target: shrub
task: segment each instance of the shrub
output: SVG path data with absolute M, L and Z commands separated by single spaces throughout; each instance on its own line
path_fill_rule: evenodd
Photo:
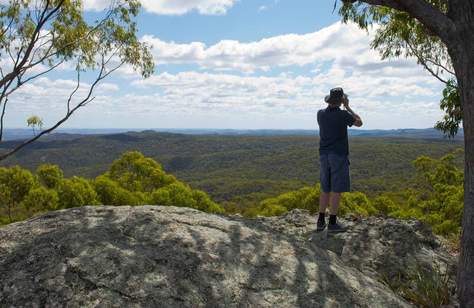
M 393 200 L 388 197 L 381 195 L 383 196 L 378 196 L 372 201 L 372 205 L 375 209 L 378 212 L 383 214 L 388 215 L 394 211 L 396 211 L 398 207 Z
M 199 190 L 193 190 L 192 194 L 192 198 L 195 200 L 196 204 L 196 209 L 207 212 L 212 213 L 221 213 L 221 214 L 225 212 L 223 208 L 219 205 L 212 201 L 210 197 L 204 192 Z
M 319 202 L 320 192 L 319 183 L 311 187 L 305 187 L 293 192 L 289 192 L 273 198 L 266 199 L 256 206 L 248 208 L 244 213 L 247 216 L 255 216 L 259 215 L 264 216 L 271 216 L 280 215 L 297 208 L 307 210 L 311 213 L 316 213 L 319 208 Z M 342 195 L 340 212 L 341 216 L 348 213 L 361 214 L 365 216 L 377 214 L 378 210 L 373 206 L 365 194 L 358 192 L 346 193 Z
M 22 202 L 21 205 L 25 207 L 28 211 L 39 212 L 55 210 L 57 209 L 59 200 L 58 195 L 56 191 L 45 188 L 45 187 L 40 186 L 33 189 L 29 191 L 29 192 Z
M 296 191 L 286 193 L 274 198 L 270 198 L 263 201 L 260 204 L 257 211 L 253 211 L 258 215 L 267 216 L 272 216 L 282 214 L 286 212 L 297 208 L 304 209 L 308 210 L 313 213 L 317 211 L 318 207 L 319 199 L 320 194 L 319 185 L 311 187 L 305 187 L 300 189 Z
M 262 216 L 277 216 L 282 215 L 288 212 L 288 209 L 285 207 L 281 205 L 277 204 L 266 204 L 262 206 L 256 214 Z
M 349 213 L 360 214 L 365 216 L 374 215 L 378 213 L 377 209 L 373 206 L 369 200 L 366 195 L 360 192 L 355 192 L 351 193 L 347 193 L 342 195 L 340 209 L 340 214 L 343 215 Z
M 182 207 L 188 207 L 198 209 L 202 211 L 213 213 L 224 213 L 224 209 L 220 206 L 212 201 L 207 194 L 202 191 L 192 189 L 186 185 L 180 182 L 176 182 L 174 183 L 156 190 L 151 195 L 151 203 L 155 205 L 177 206 Z
M 59 204 L 59 208 L 66 208 L 79 207 L 87 205 L 96 205 L 100 203 L 97 199 L 97 194 L 90 183 L 85 179 L 78 177 L 74 177 L 70 179 L 65 179 L 60 182 L 58 188 Z
M 35 180 L 30 171 L 23 169 L 17 166 L 10 168 L 0 168 L 0 196 L 1 200 L 0 207 L 1 212 L 6 212 L 9 222 L 13 222 L 16 218 L 15 218 L 20 210 L 19 205 L 35 184 Z M 23 218 L 21 214 L 19 218 Z M 0 215 L 4 213 L 0 213 Z
M 56 188 L 64 177 L 62 170 L 56 165 L 46 164 L 42 164 L 44 165 L 41 165 L 37 168 L 36 173 L 40 183 L 46 187 L 50 189 Z
M 153 192 L 151 198 L 153 204 L 160 205 L 169 205 L 183 207 L 187 207 L 196 208 L 197 204 L 193 197 L 192 190 L 188 187 L 181 183 L 177 182 L 161 188 Z M 160 202 L 166 202 L 161 204 Z
M 35 184 L 35 179 L 31 172 L 18 166 L 10 168 L 0 168 L 0 184 L 4 185 L 9 191 L 11 199 L 15 204 L 19 204 L 28 193 Z
M 97 198 L 102 204 L 119 206 L 120 205 L 137 205 L 144 204 L 143 196 L 139 194 L 129 191 L 121 187 L 115 182 L 108 178 L 104 176 L 98 176 L 94 182 L 94 188 L 97 194 Z
M 14 204 L 11 195 L 9 188 L 4 184 L 0 184 L 0 210 L 7 212 L 3 215 L 0 215 L 2 218 L 1 222 L 2 224 L 7 223 L 11 223 L 13 220 L 12 209 Z M 4 218 L 4 215 L 8 216 Z
M 157 189 L 176 182 L 175 177 L 167 174 L 162 170 L 161 165 L 152 159 L 144 157 L 140 152 L 133 151 L 131 152 L 127 152 L 119 159 L 114 161 L 109 171 L 106 175 L 107 176 L 118 183 L 121 187 L 130 191 L 150 192 L 150 193 Z

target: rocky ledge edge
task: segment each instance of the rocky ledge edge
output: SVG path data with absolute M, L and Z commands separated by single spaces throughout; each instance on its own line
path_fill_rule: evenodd
M 349 232 L 341 234 L 315 233 L 315 217 L 302 210 L 295 210 L 279 217 L 248 219 L 237 216 L 212 215 L 188 208 L 155 206 L 128 207 L 94 206 L 55 211 L 26 221 L 10 224 L 0 229 L 0 307 L 96 307 L 100 306 L 111 307 L 412 307 L 409 303 L 394 293 L 380 278 L 391 279 L 410 266 L 442 267 L 454 276 L 456 257 L 448 253 L 439 239 L 431 233 L 429 227 L 418 222 L 376 217 L 343 220 L 350 228 Z

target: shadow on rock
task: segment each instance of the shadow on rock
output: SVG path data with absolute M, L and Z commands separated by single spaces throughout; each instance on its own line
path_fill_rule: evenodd
M 211 215 L 187 208 L 150 206 L 136 207 L 108 207 L 104 206 L 61 210 L 23 222 L 12 224 L 0 229 L 0 306 L 105 307 L 410 307 L 407 303 L 375 279 L 344 262 L 344 247 L 340 256 L 328 249 L 322 248 L 307 238 L 311 233 L 311 226 L 303 223 L 309 218 L 300 213 L 303 224 L 291 228 L 291 218 L 298 224 L 298 219 L 286 217 L 271 219 L 246 220 L 242 218 Z

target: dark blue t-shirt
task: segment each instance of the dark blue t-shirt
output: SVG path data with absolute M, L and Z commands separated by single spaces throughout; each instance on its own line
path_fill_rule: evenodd
M 319 125 L 320 143 L 320 154 L 333 154 L 348 155 L 349 151 L 347 127 L 351 127 L 355 121 L 354 117 L 346 110 L 342 110 L 338 107 L 328 107 L 325 109 L 318 110 L 317 119 Z

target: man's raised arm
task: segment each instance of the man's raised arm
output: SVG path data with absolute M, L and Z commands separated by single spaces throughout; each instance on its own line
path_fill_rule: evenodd
M 344 106 L 347 111 L 353 116 L 355 120 L 354 124 L 356 127 L 360 127 L 364 124 L 363 123 L 359 115 L 358 115 L 350 108 L 349 104 L 349 100 L 346 96 L 343 101 Z

